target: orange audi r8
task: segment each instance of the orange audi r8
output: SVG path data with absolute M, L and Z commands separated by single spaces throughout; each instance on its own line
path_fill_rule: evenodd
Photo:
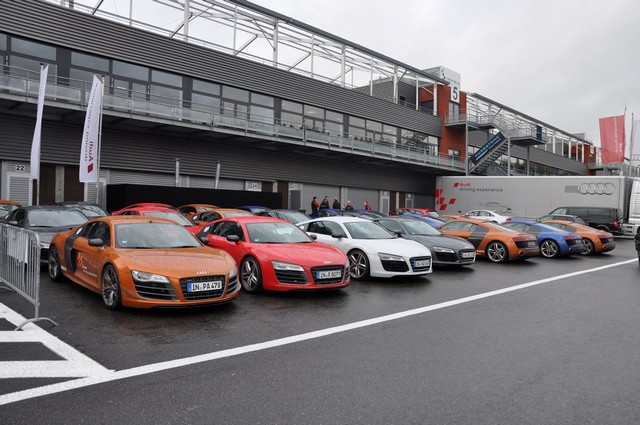
M 237 297 L 240 289 L 236 264 L 232 257 L 224 251 L 205 246 L 186 229 L 169 219 L 139 216 L 107 216 L 89 221 L 72 230 L 56 234 L 51 241 L 48 260 L 49 274 L 52 280 L 59 281 L 65 277 L 101 295 L 106 308 L 114 310 L 122 306 L 142 308 L 161 307 L 195 306 L 228 302 Z
M 582 237 L 583 241 L 584 249 L 581 253 L 583 255 L 591 255 L 611 251 L 616 247 L 614 237 L 612 233 L 590 227 L 586 225 L 564 220 L 546 220 L 543 223 L 577 234 Z
M 540 251 L 536 236 L 504 227 L 490 220 L 485 220 L 461 217 L 447 222 L 438 228 L 441 232 L 447 235 L 462 237 L 474 245 L 478 256 L 486 257 L 489 261 L 497 263 L 509 260 L 523 259 L 539 255 Z
M 189 204 L 178 207 L 179 212 L 184 215 L 187 219 L 191 220 L 195 215 L 199 213 L 216 209 L 221 207 L 211 204 Z

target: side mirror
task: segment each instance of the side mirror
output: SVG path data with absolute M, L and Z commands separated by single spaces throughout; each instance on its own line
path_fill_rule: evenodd
M 208 235 L 203 235 L 205 236 L 200 236 L 199 239 L 203 244 L 207 245 L 209 243 L 209 239 Z
M 316 239 L 317 241 L 317 235 L 315 234 L 308 234 L 308 235 L 311 239 L 315 241 Z
M 333 233 L 330 235 L 334 238 L 341 239 L 341 238 L 345 238 L 346 236 L 345 234 L 341 233 Z
M 240 241 L 240 237 L 237 235 L 228 235 L 227 238 L 228 241 L 231 242 L 238 242 Z
M 89 240 L 88 242 L 89 246 L 98 247 L 104 246 L 104 242 L 102 239 L 98 238 L 94 238 Z

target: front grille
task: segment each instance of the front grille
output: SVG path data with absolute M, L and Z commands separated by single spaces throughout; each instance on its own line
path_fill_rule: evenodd
M 434 251 L 435 256 L 437 261 L 442 262 L 449 262 L 454 263 L 458 261 L 458 254 L 454 253 L 446 252 L 436 252 Z
M 431 257 L 425 256 L 427 257 L 412 257 L 410 260 L 411 265 L 414 272 L 427 271 L 430 269 L 431 265 Z M 426 265 L 424 266 L 416 266 L 416 263 L 419 262 L 425 261 L 426 259 Z
M 218 275 L 214 276 L 199 276 L 193 277 L 183 278 L 179 280 L 182 292 L 185 299 L 190 301 L 217 298 L 221 297 L 223 294 L 226 281 L 226 277 L 223 275 Z M 195 283 L 212 281 L 213 280 L 221 280 L 223 283 L 223 288 L 219 290 L 215 290 L 196 292 L 187 292 L 187 288 L 189 283 Z
M 341 283 L 343 280 L 345 275 L 345 271 L 343 266 L 320 266 L 311 268 L 311 273 L 316 284 L 334 284 Z M 335 278 L 329 278 L 319 279 L 317 278 L 318 272 L 322 271 L 341 271 L 341 277 Z
M 287 284 L 303 284 L 307 283 L 307 279 L 306 275 L 304 271 L 286 270 L 282 270 L 274 269 L 275 274 L 277 279 L 280 283 Z
M 145 298 L 159 300 L 177 300 L 177 296 L 173 288 L 170 283 L 158 282 L 138 282 L 134 280 L 134 287 L 139 296 Z
M 394 272 L 405 272 L 409 271 L 409 269 L 405 261 L 388 261 L 381 260 L 381 263 L 385 271 Z

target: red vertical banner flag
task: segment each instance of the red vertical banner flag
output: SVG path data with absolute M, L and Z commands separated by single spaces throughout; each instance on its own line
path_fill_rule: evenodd
M 624 115 L 614 116 L 599 119 L 600 133 L 600 140 L 602 155 L 602 160 L 604 163 L 617 162 L 624 162 L 625 144 L 625 125 Z

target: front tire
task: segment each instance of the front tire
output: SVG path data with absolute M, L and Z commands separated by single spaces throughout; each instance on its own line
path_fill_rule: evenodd
M 369 261 L 366 255 L 363 251 L 359 250 L 353 250 L 348 254 L 349 262 L 349 273 L 352 279 L 363 279 L 369 276 L 370 272 L 370 268 Z
M 582 252 L 580 253 L 583 255 L 591 255 L 595 253 L 595 248 L 594 244 L 590 239 L 584 238 L 583 240 L 584 248 Z
M 48 270 L 51 280 L 55 282 L 59 282 L 63 280 L 64 276 L 61 269 L 60 257 L 57 248 L 51 244 L 49 252 L 48 265 Z
M 260 266 L 257 260 L 253 257 L 248 257 L 242 261 L 240 279 L 242 287 L 247 293 L 256 293 L 262 291 L 262 275 Z
M 540 251 L 542 256 L 546 258 L 554 258 L 560 256 L 560 247 L 555 241 L 551 240 L 544 240 L 540 245 Z
M 122 307 L 121 290 L 117 271 L 113 265 L 107 265 L 103 270 L 101 282 L 101 290 L 103 302 L 108 309 L 113 310 L 117 310 Z
M 496 263 L 500 263 L 508 261 L 508 251 L 506 246 L 502 243 L 498 241 L 494 241 L 489 243 L 486 249 L 486 255 L 489 261 Z

